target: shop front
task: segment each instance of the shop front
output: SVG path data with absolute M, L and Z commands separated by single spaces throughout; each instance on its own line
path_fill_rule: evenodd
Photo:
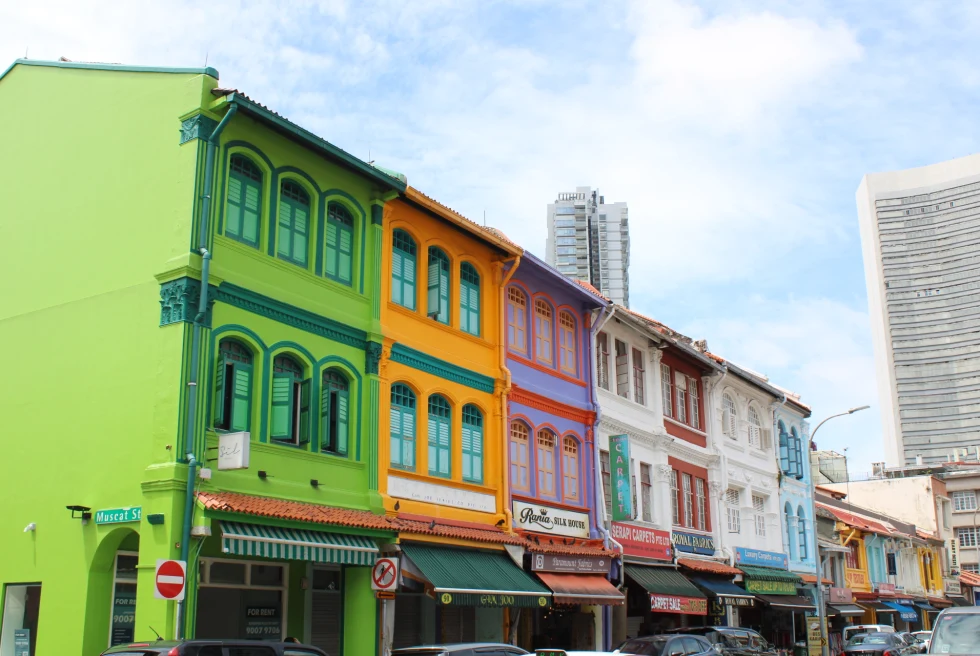
M 680 557 L 677 562 L 686 576 L 709 597 L 709 606 L 708 625 L 717 626 L 738 626 L 738 609 L 753 609 L 757 602 L 755 596 L 747 593 L 745 589 L 735 584 L 732 579 L 743 574 L 740 570 L 714 561 Z
M 743 572 L 743 584 L 746 591 L 753 594 L 757 600 L 756 607 L 739 609 L 739 625 L 757 630 L 777 648 L 792 650 L 798 641 L 805 641 L 807 634 L 806 614 L 814 612 L 816 607 L 811 597 L 800 594 L 799 589 L 803 583 L 801 578 L 788 570 L 789 558 L 784 554 L 736 547 L 736 566 Z
M 835 648 L 835 653 L 839 650 L 844 628 L 855 623 L 864 615 L 865 610 L 854 603 L 853 592 L 848 588 L 831 587 L 828 592 L 827 601 L 825 608 L 828 625 L 828 630 L 831 646 Z

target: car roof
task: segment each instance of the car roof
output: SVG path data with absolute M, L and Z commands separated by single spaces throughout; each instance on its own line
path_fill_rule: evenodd
M 953 614 L 976 614 L 980 613 L 980 607 L 974 606 L 967 607 L 953 607 L 947 608 L 942 611 L 942 615 Z
M 319 649 L 311 645 L 296 643 L 232 639 L 225 640 L 219 639 L 204 639 L 200 640 L 172 641 L 155 640 L 151 641 L 135 641 L 115 646 L 102 653 L 107 655 L 137 651 L 165 653 L 176 646 L 195 645 L 247 646 L 253 646 L 259 643 L 265 646 L 280 646 L 293 648 L 300 647 L 307 649 Z
M 515 651 L 523 651 L 518 647 L 503 643 L 477 643 L 452 643 L 425 645 L 409 647 L 392 650 L 395 653 L 405 653 L 415 651 L 457 651 L 461 650 L 500 647 Z

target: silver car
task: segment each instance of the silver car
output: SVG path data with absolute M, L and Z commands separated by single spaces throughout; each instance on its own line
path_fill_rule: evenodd
M 928 654 L 942 654 L 948 656 L 980 656 L 980 607 L 955 607 L 945 609 L 940 613 L 933 627 L 933 632 Z

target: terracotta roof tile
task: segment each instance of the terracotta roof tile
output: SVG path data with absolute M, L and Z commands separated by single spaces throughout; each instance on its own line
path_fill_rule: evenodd
M 980 587 L 980 574 L 975 573 L 971 572 L 963 571 L 960 575 L 959 579 L 962 584 L 967 585 L 973 587 Z
M 397 518 L 393 522 L 400 534 L 438 536 L 462 540 L 468 540 L 487 543 L 506 544 L 525 546 L 525 540 L 520 537 L 489 526 L 485 529 L 481 529 L 438 523 L 438 519 L 434 518 L 432 522 L 427 522 Z
M 488 228 L 466 217 L 449 207 L 443 204 L 412 186 L 406 186 L 405 197 L 410 200 L 424 206 L 430 211 L 466 229 L 503 250 L 515 254 L 522 254 L 524 249 L 507 238 L 502 236 L 497 230 Z
M 618 556 L 618 552 L 605 549 L 601 540 L 577 541 L 572 544 L 565 544 L 560 538 L 556 541 L 549 539 L 539 539 L 539 542 L 534 542 L 529 536 L 525 536 L 526 540 L 525 548 L 531 552 L 538 553 L 586 556 L 603 556 L 611 558 Z
M 692 571 L 729 576 L 734 576 L 742 574 L 741 570 L 722 563 L 714 561 L 697 559 L 679 558 L 676 562 L 681 566 Z
M 206 492 L 198 492 L 198 499 L 207 510 L 251 515 L 261 517 L 313 523 L 392 531 L 399 530 L 391 518 L 365 511 L 336 508 L 323 505 L 248 495 L 230 492 Z
M 810 574 L 802 573 L 798 576 L 806 583 L 815 584 L 817 579 L 816 575 Z M 833 585 L 833 581 L 829 579 L 823 578 L 822 580 L 823 584 L 828 585 Z
M 858 514 L 850 512 L 831 506 L 817 502 L 816 506 L 831 513 L 840 521 L 848 525 L 863 531 L 884 535 L 894 535 L 907 537 L 892 526 Z

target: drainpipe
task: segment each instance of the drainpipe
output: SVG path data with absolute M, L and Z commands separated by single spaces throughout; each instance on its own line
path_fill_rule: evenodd
M 207 312 L 211 255 L 207 249 L 208 223 L 214 172 L 215 155 L 221 134 L 228 123 L 237 112 L 238 106 L 232 104 L 207 141 L 203 192 L 198 237 L 198 251 L 202 258 L 201 285 L 198 312 L 194 319 L 191 354 L 191 363 L 188 384 L 188 411 L 186 432 L 187 460 L 188 466 L 183 524 L 180 542 L 180 559 L 186 563 L 188 555 L 192 520 L 196 469 L 198 464 L 194 451 L 196 446 L 197 402 L 198 373 L 200 365 L 200 345 L 203 325 Z M 178 611 L 176 631 L 178 640 L 185 636 L 186 612 L 186 600 L 178 603 Z
M 498 307 L 502 310 L 499 325 L 499 336 L 498 345 L 501 371 L 504 377 L 505 383 L 501 395 L 502 420 L 504 424 L 503 429 L 505 438 L 508 434 L 507 422 L 508 416 L 507 399 L 512 386 L 512 375 L 506 363 L 507 352 L 506 341 L 506 306 L 506 288 L 520 264 L 522 256 L 516 255 L 513 259 L 503 262 L 513 261 L 512 265 L 503 278 L 500 288 L 500 302 Z M 509 466 L 503 466 L 502 471 L 502 487 L 504 511 L 506 526 L 513 528 L 513 517 L 510 504 Z M 508 449 L 505 447 L 505 456 L 503 462 L 507 460 Z

